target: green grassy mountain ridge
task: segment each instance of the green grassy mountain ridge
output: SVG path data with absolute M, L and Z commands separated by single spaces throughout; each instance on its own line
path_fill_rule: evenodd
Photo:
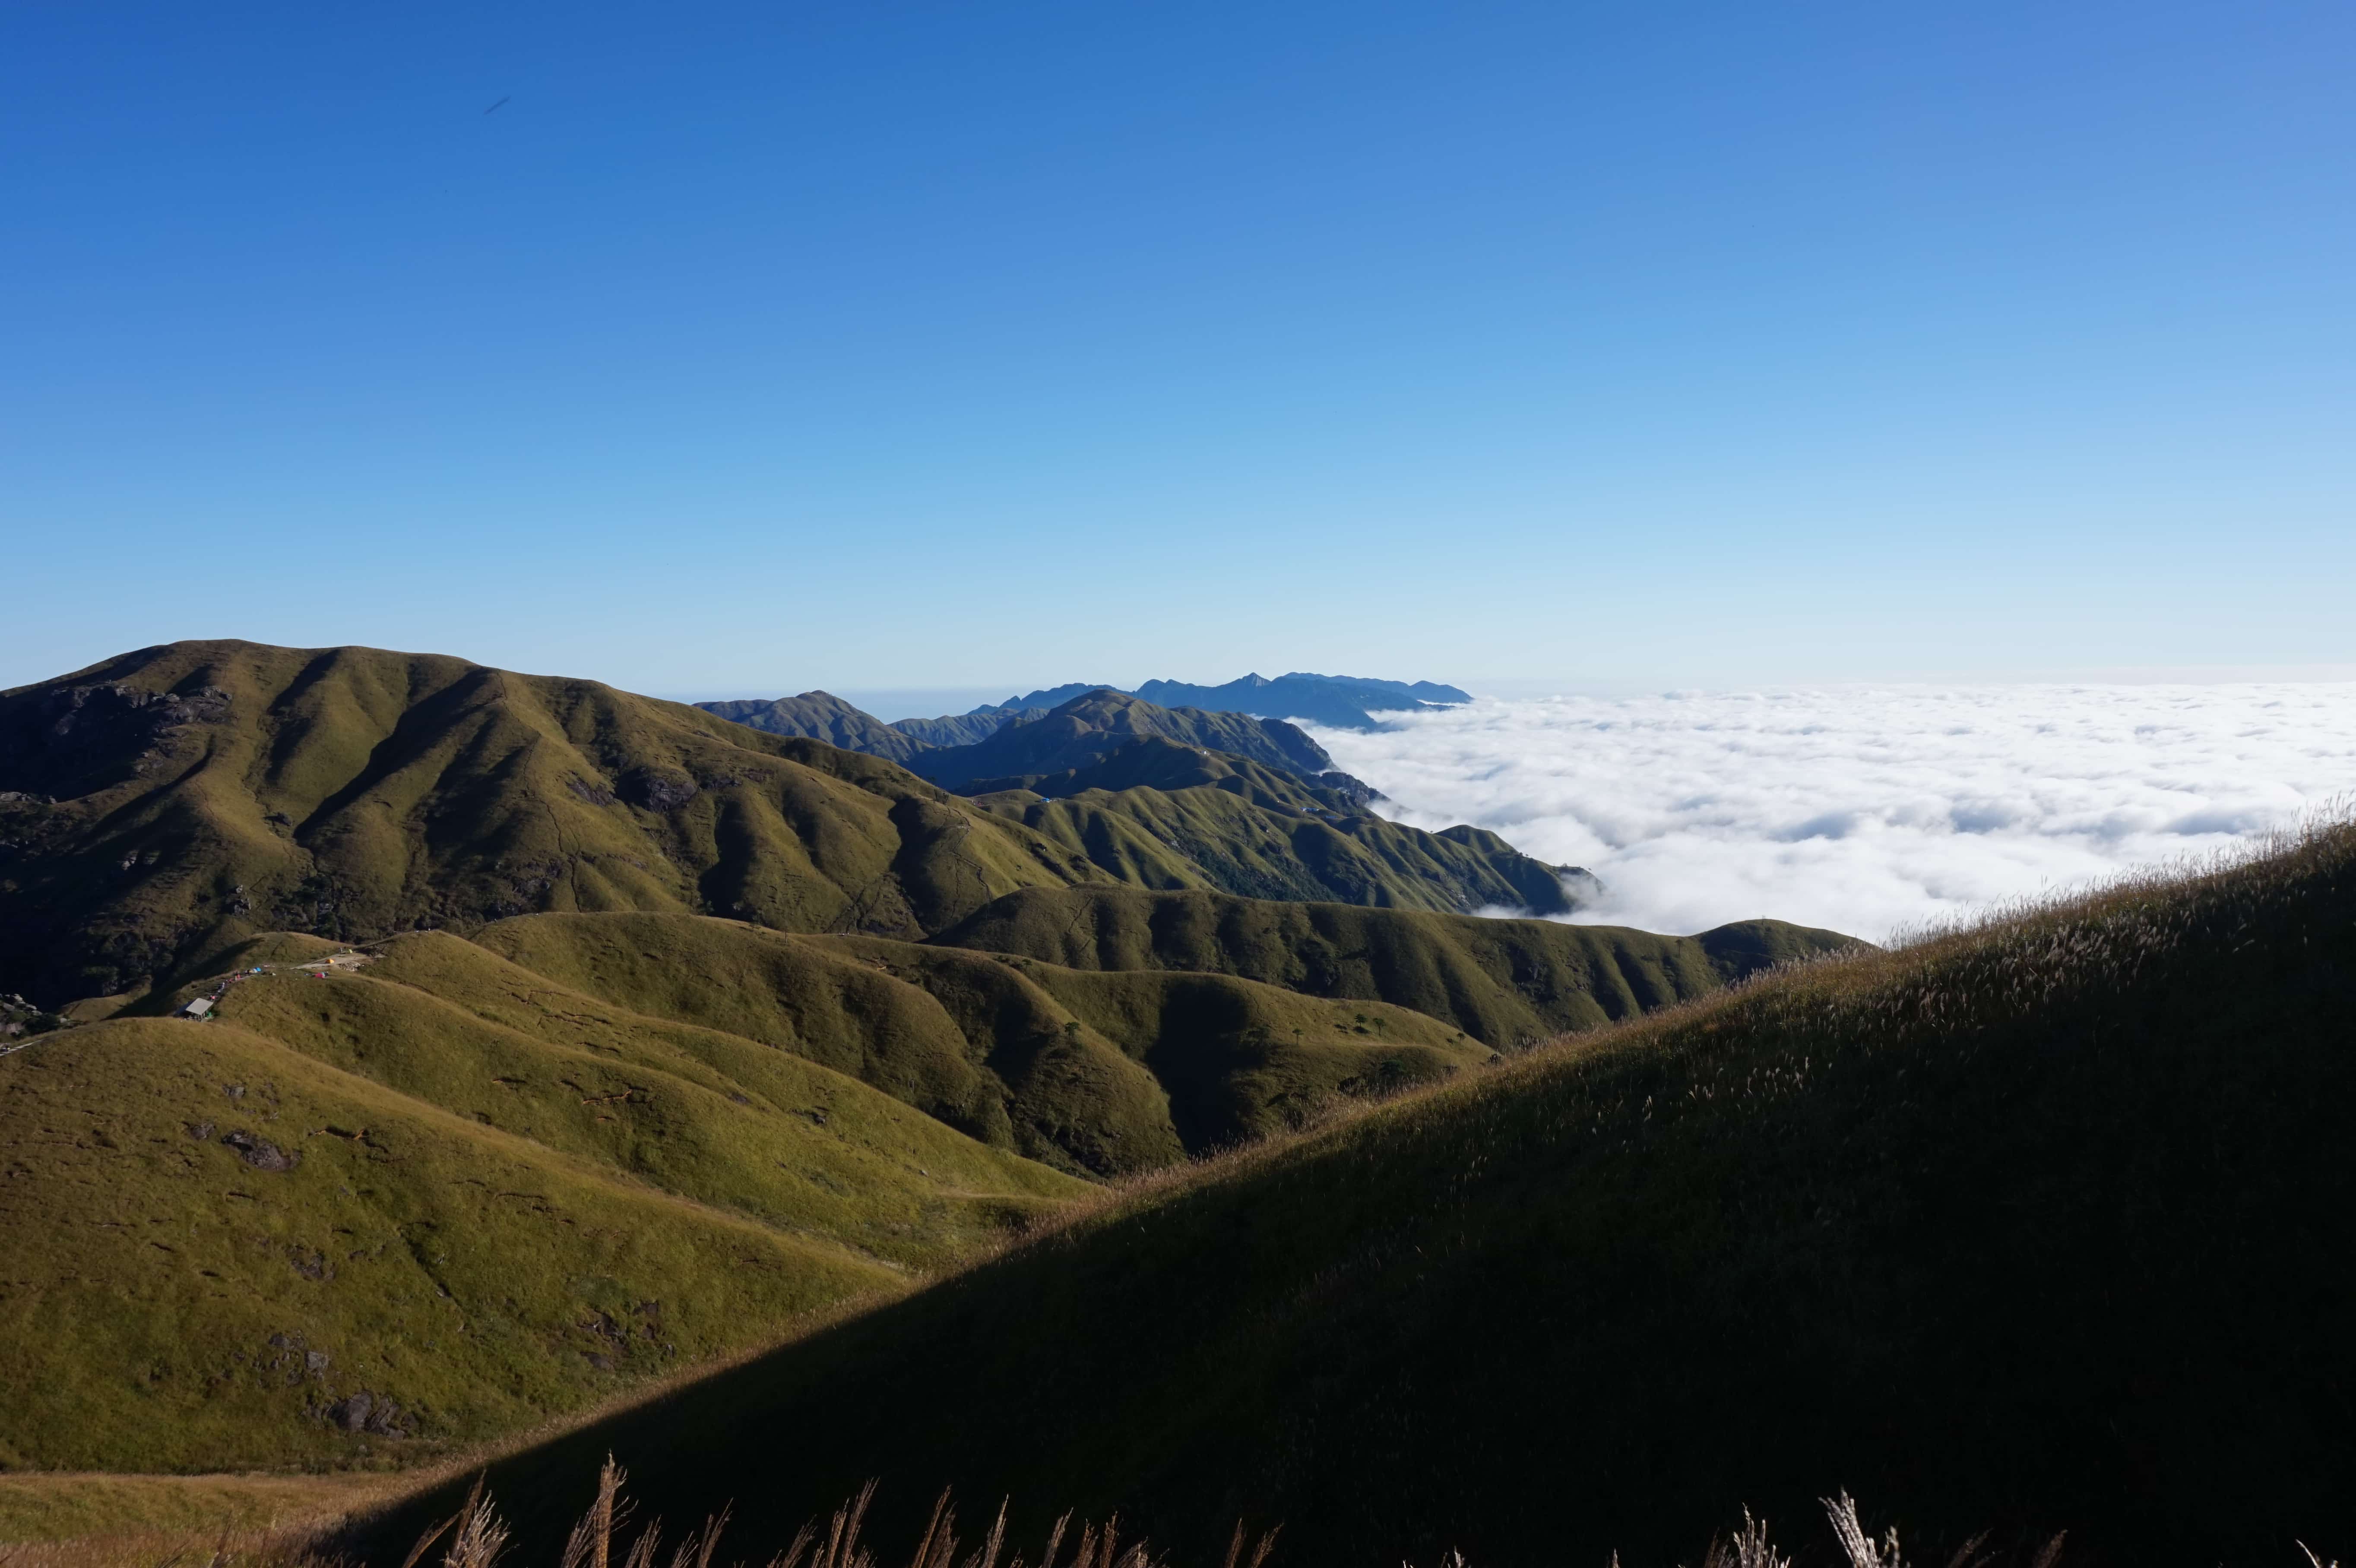
M 939 1489 L 1123 1519 L 1169 1550 L 1207 1558 L 1236 1519 L 1284 1525 L 1286 1560 L 1309 1566 L 1463 1554 L 1495 1568 L 1668 1556 L 1748 1506 L 1780 1524 L 1841 1488 L 1904 1522 L 1916 1556 L 1984 1528 L 2071 1531 L 2067 1561 L 2178 1564 L 2344 1560 L 2356 1544 L 2356 1171 L 2343 1157 L 2356 1065 L 2356 830 L 2337 828 L 2222 873 L 2144 882 L 1911 947 L 1801 967 L 1515 1061 L 1149 1191 L 932 1288 L 491 1465 L 487 1482 L 530 1551 L 553 1550 L 610 1451 L 648 1511 L 691 1520 L 731 1502 L 747 1539 L 777 1539 L 880 1476 L 879 1527 L 911 1532 Z M 447 1489 L 394 1511 L 371 1537 L 395 1552 L 454 1503 Z
M 1121 881 L 1454 909 L 1545 878 L 1502 844 L 1466 855 L 1392 824 L 1309 834 L 1207 801 L 1189 811 L 1185 834 L 1155 825 L 1164 811 L 1111 792 L 1062 813 L 1049 831 L 960 799 L 885 761 L 806 738 L 769 735 L 703 711 L 585 681 L 499 671 L 443 656 L 358 648 L 299 650 L 227 641 L 177 643 L 124 655 L 69 676 L 0 694 L 0 988 L 50 1008 L 79 997 L 134 992 L 262 930 L 301 930 L 348 942 L 424 926 L 459 929 L 535 910 L 643 910 L 719 914 L 787 930 L 923 937 L 1021 888 Z M 1035 760 L 1070 764 L 1139 736 L 1072 723 Z M 1440 860 L 1466 862 L 1455 883 L 1424 874 Z M 1128 709 L 1108 721 L 1152 725 L 1153 716 Z M 1388 847 L 1364 856 L 1343 840 L 1352 837 Z M 1012 746 L 996 762 L 1033 758 Z

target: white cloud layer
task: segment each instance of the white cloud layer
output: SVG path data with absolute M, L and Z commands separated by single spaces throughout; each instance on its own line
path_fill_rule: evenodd
M 1313 731 L 1342 766 L 1391 796 L 1390 816 L 1426 828 L 1466 822 L 1495 830 L 1539 859 L 1587 866 L 1607 884 L 1606 901 L 1576 918 L 1682 933 L 1765 914 L 1879 940 L 1903 929 L 2231 845 L 2356 792 L 2356 684 L 1825 688 L 1751 693 L 1489 700 L 1441 712 L 1398 716 L 1381 732 Z

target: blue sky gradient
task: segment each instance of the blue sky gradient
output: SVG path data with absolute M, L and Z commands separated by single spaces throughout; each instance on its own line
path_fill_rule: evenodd
M 2356 13 L 2343 4 L 1447 5 L 151 5 L 26 1 L 0 12 L 0 687 L 182 635 L 425 648 L 678 696 L 1032 685 L 1331 669 L 1519 688 L 2356 667 Z

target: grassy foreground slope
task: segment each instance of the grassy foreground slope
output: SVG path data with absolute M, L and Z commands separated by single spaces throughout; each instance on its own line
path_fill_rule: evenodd
M 1523 1060 L 1114 1208 L 971 1273 L 492 1467 L 490 1486 L 542 1552 L 582 1509 L 599 1457 L 618 1455 L 648 1510 L 690 1520 L 733 1499 L 747 1539 L 776 1539 L 876 1476 L 887 1527 L 926 1509 L 937 1488 L 1123 1517 L 1169 1547 L 1207 1557 L 1234 1518 L 1286 1522 L 1286 1560 L 1309 1564 L 1431 1560 L 1451 1545 L 1486 1566 L 1664 1559 L 1746 1504 L 1784 1521 L 1844 1486 L 1907 1524 L 1917 1545 L 1989 1526 L 2070 1526 L 2074 1562 L 2293 1562 L 2293 1538 L 2345 1561 L 2356 1539 L 2356 1166 L 2346 1157 L 2356 1089 L 2356 832 L 2340 829 L 2254 865 L 2184 883 L 2143 885 L 1902 951 L 1830 961 Z M 452 1499 L 430 1495 L 381 1525 L 395 1551 Z
M 1010 894 L 936 937 L 935 943 L 1023 955 L 1066 967 L 1094 970 L 1176 970 L 1238 976 L 1311 996 L 1392 1003 L 1448 1022 L 1494 1049 L 1509 1050 L 1706 995 L 1775 964 L 1839 951 L 1855 942 L 1836 933 L 1765 920 L 1730 924 L 1694 937 L 1664 936 L 1621 928 L 1305 902 L 1273 902 L 1198 891 L 1167 892 L 1107 888 Z
M 0 1463 L 9 1467 L 128 1469 L 211 1468 L 424 1454 L 520 1427 L 618 1391 L 626 1379 L 744 1344 L 748 1322 L 774 1324 L 902 1281 L 882 1260 L 688 1202 L 335 1070 L 235 1025 L 137 1019 L 71 1029 L 0 1064 Z
M 211 1021 L 128 1016 L 43 1037 L 0 1061 L 0 1466 L 162 1469 L 419 1459 L 579 1410 L 656 1375 L 774 1336 L 799 1314 L 907 1287 L 1090 1192 L 1083 1182 L 972 1139 L 854 1078 L 773 1045 L 613 1007 L 444 933 L 392 938 L 365 965 L 318 976 L 282 965 L 317 959 L 333 944 L 280 934 L 243 944 Z

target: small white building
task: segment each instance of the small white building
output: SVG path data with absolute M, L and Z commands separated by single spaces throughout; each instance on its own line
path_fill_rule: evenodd
M 214 1005 L 213 998 L 201 997 L 188 1002 L 181 1010 L 183 1016 L 195 1019 L 204 1019 L 209 1015 Z

